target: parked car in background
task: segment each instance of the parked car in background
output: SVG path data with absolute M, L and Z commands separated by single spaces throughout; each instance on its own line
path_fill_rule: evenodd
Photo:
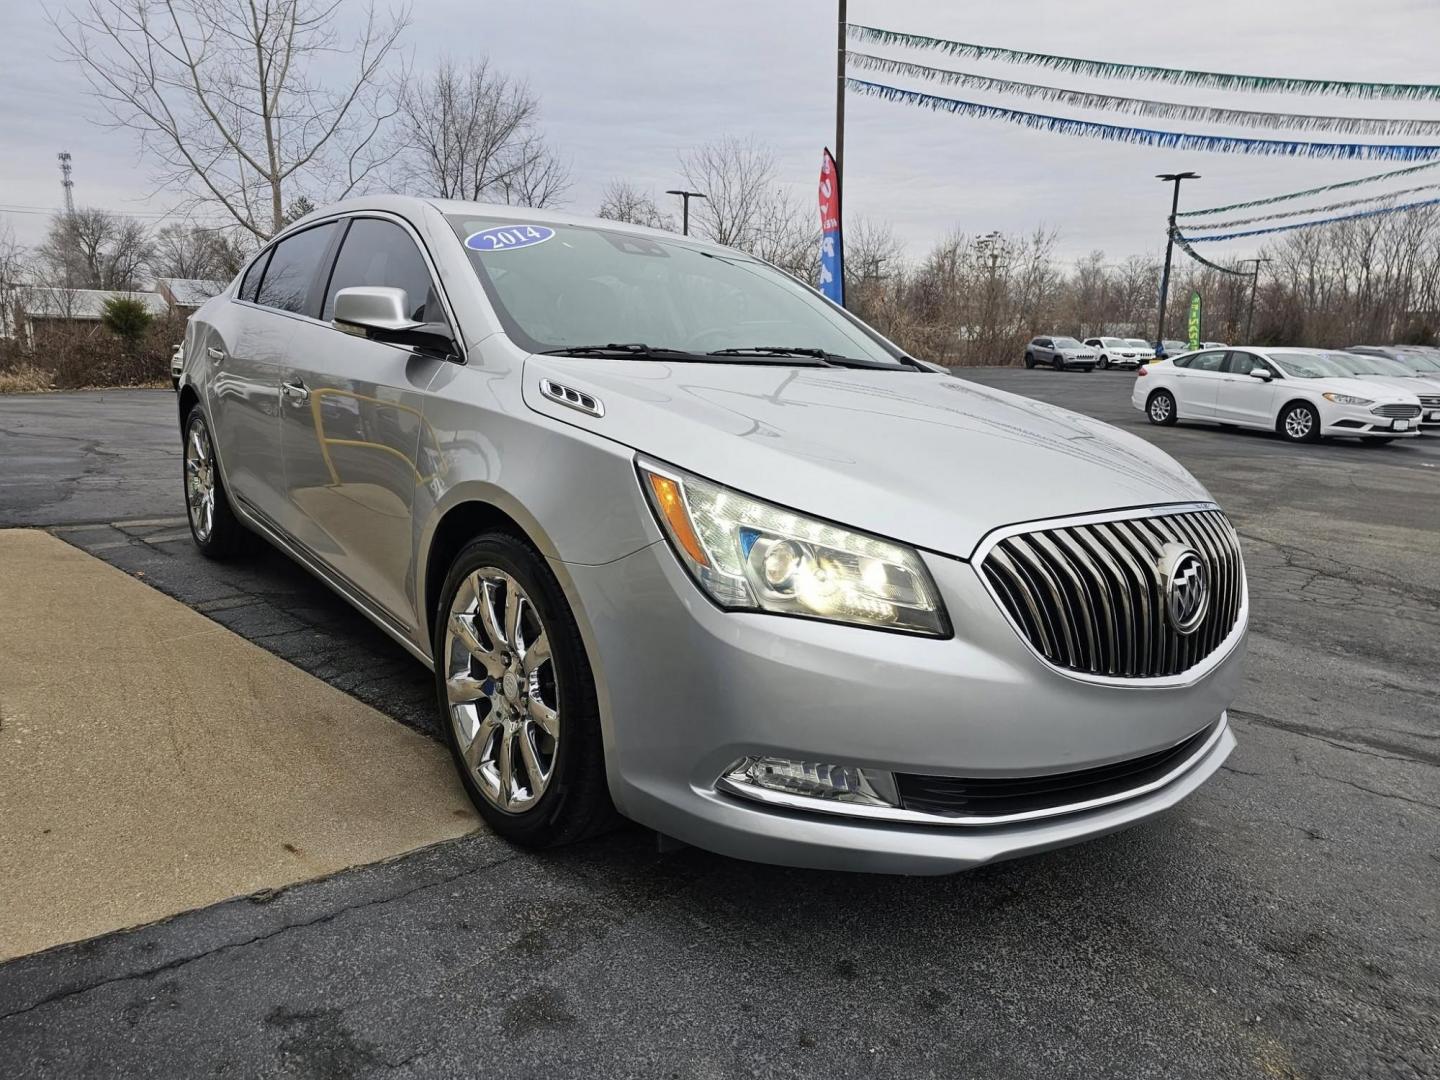
M 184 345 L 183 341 L 175 346 L 170 361 L 170 373 L 172 381 L 172 388 L 178 392 L 183 367 L 184 351 Z
M 238 554 L 257 532 L 313 572 L 434 672 L 438 724 L 467 792 L 492 830 L 532 848 L 591 836 L 622 814 L 676 839 L 737 857 L 831 869 L 940 874 L 1114 832 L 1171 808 L 1216 772 L 1235 745 L 1225 712 L 1239 684 L 1249 605 L 1237 535 L 1200 482 L 1148 441 L 1085 416 L 935 372 L 794 278 L 746 253 L 662 231 L 528 208 L 373 195 L 312 213 L 285 229 L 189 321 L 179 403 L 185 500 L 195 544 L 208 557 Z M 956 473 L 932 462 L 982 462 Z
M 1354 358 L 1325 350 L 1244 348 L 1200 351 L 1138 369 L 1131 404 L 1145 412 L 1151 423 L 1168 426 L 1182 419 L 1273 430 L 1292 442 L 1315 442 L 1323 436 L 1355 436 L 1372 445 L 1417 435 L 1421 407 L 1416 394 L 1397 388 L 1393 381 L 1367 381 L 1351 374 Z
M 1181 355 L 1189 351 L 1188 342 L 1171 339 L 1166 339 L 1161 342 L 1161 347 L 1157 355 L 1162 358 L 1172 358 L 1176 356 Z
M 1418 425 L 1423 432 L 1440 433 L 1440 364 L 1435 364 L 1432 372 L 1417 371 L 1404 361 L 1376 353 L 1359 350 L 1346 350 L 1332 354 L 1337 361 L 1347 364 L 1354 375 L 1374 381 L 1384 381 L 1416 394 L 1420 401 L 1422 412 Z M 1429 359 L 1417 356 L 1410 362 L 1419 365 L 1430 365 Z
M 1384 357 L 1431 382 L 1440 381 L 1440 348 L 1429 346 L 1397 346 L 1387 347 L 1365 346 L 1352 346 L 1346 352 Z M 1424 409 L 1423 425 L 1433 431 L 1435 425 L 1440 423 L 1440 397 L 1428 389 L 1417 391 Z
M 1228 347 L 1227 343 L 1211 341 L 1200 342 L 1199 348 L 1204 349 L 1222 349 Z
M 1153 358 L 1155 352 L 1153 343 L 1145 339 L 1130 338 L 1125 340 L 1128 345 L 1137 350 L 1142 358 L 1142 362 Z
M 1061 336 L 1040 336 L 1032 339 L 1026 347 L 1024 361 L 1026 368 L 1033 368 L 1040 364 L 1060 370 L 1076 369 L 1086 372 L 1092 371 L 1096 363 L 1096 354 L 1074 338 Z
M 1085 339 L 1084 344 L 1096 354 L 1096 366 L 1103 370 L 1113 367 L 1134 368 L 1153 354 L 1147 346 L 1137 347 L 1126 339 L 1111 337 Z

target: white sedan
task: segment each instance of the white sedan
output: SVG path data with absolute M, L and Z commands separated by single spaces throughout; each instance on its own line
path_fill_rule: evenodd
M 1154 424 L 1169 425 L 1183 418 L 1272 430 L 1291 442 L 1313 442 L 1324 436 L 1357 436 L 1370 445 L 1417 435 L 1421 406 L 1416 394 L 1399 388 L 1394 382 L 1371 382 L 1351 375 L 1353 358 L 1319 349 L 1278 348 L 1227 348 L 1201 351 L 1139 367 L 1131 400 Z

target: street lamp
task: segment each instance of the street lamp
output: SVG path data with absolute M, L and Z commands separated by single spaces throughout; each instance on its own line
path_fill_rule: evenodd
M 689 207 L 689 201 L 693 198 L 705 199 L 706 195 L 699 192 L 678 189 L 670 189 L 665 193 L 679 196 L 682 200 L 682 235 L 688 235 Z
M 1157 351 L 1163 348 L 1165 316 L 1177 215 L 1180 184 L 1183 180 L 1200 178 L 1198 173 L 1191 172 L 1168 174 L 1157 174 L 1157 178 L 1174 184 L 1171 212 L 1168 219 L 1167 244 L 1159 300 L 1159 315 L 1156 342 Z

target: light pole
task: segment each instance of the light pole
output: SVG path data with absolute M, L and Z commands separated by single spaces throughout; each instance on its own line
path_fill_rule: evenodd
M 836 190 L 835 205 L 837 222 L 843 222 L 842 210 L 844 187 L 844 135 L 846 79 L 846 38 L 847 0 L 838 0 L 837 23 L 836 94 L 836 120 L 834 161 L 836 177 Z
M 1192 172 L 1169 174 L 1157 174 L 1157 178 L 1174 184 L 1171 212 L 1168 219 L 1167 244 L 1159 300 L 1159 314 L 1156 341 L 1157 354 L 1163 348 L 1165 317 L 1177 214 L 1180 184 L 1185 179 L 1199 179 L 1199 174 Z
M 707 197 L 703 193 L 678 189 L 669 189 L 666 193 L 682 197 L 682 235 L 688 235 L 689 203 L 690 199 L 695 198 L 703 199 Z
M 1258 277 L 1261 264 L 1273 260 L 1263 257 L 1255 257 L 1239 261 L 1243 262 L 1250 262 L 1255 264 L 1252 276 L 1252 286 L 1248 308 L 1244 340 L 1248 344 L 1251 340 L 1254 309 L 1258 287 Z

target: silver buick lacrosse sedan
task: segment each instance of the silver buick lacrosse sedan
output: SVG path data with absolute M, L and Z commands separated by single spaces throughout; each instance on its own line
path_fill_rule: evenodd
M 803 284 L 747 254 L 670 233 L 535 210 L 397 197 L 350 200 L 294 223 L 189 321 L 179 393 L 185 495 L 195 542 L 207 556 L 234 556 L 257 534 L 290 554 L 434 671 L 441 725 L 465 787 L 488 823 L 507 838 L 537 847 L 585 837 L 623 815 L 676 839 L 742 858 L 835 869 L 940 874 L 1113 832 L 1173 806 L 1213 774 L 1235 745 L 1225 714 L 1238 683 L 1247 619 L 1246 579 L 1234 530 L 1200 484 L 1169 457 L 1135 436 L 1061 409 L 968 383 L 911 356 Z

